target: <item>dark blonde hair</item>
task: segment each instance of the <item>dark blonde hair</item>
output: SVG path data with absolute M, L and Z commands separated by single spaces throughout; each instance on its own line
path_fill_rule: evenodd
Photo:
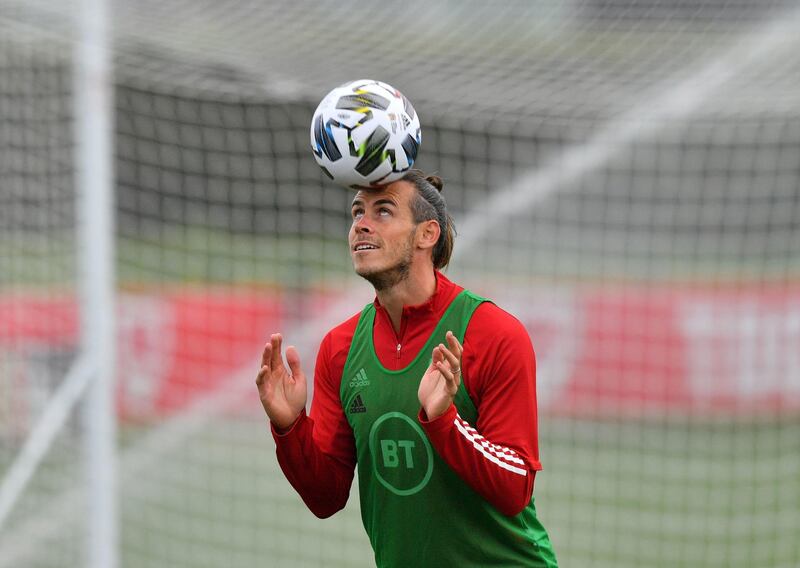
M 456 231 L 452 218 L 447 211 L 445 199 L 442 195 L 443 181 L 441 177 L 434 175 L 427 175 L 420 170 L 411 169 L 401 179 L 412 184 L 416 189 L 416 195 L 411 204 L 413 219 L 416 224 L 430 220 L 436 220 L 440 228 L 440 236 L 433 250 L 432 258 L 435 269 L 442 269 L 448 265 L 453 250 Z

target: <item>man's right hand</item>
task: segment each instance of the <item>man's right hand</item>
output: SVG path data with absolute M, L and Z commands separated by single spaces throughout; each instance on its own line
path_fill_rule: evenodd
M 286 359 L 289 366 L 289 372 L 285 367 L 281 353 L 282 336 L 278 334 L 273 334 L 264 349 L 262 356 L 262 365 L 257 377 L 256 382 L 262 404 L 271 422 L 280 430 L 287 430 L 293 425 L 305 407 L 307 400 L 307 380 L 301 369 L 299 355 L 295 347 L 289 346 L 286 352 Z

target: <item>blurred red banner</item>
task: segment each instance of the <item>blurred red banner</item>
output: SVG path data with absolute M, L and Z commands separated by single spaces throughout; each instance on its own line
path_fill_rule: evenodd
M 518 317 L 530 332 L 537 355 L 539 407 L 542 411 L 559 414 L 644 416 L 655 413 L 756 414 L 800 410 L 800 288 L 754 286 L 750 288 L 677 287 L 549 288 L 504 289 L 495 296 L 502 307 Z M 117 320 L 119 408 L 123 418 L 136 420 L 163 417 L 223 388 L 243 369 L 252 368 L 254 378 L 260 351 L 270 332 L 279 331 L 286 320 L 281 294 L 271 291 L 213 288 L 157 293 L 121 293 Z M 0 298 L 0 353 L 13 363 L 5 367 L 6 378 L 0 376 L 0 388 L 25 389 L 29 383 L 42 388 L 41 374 L 54 353 L 75 352 L 80 319 L 74 299 L 16 294 Z M 325 305 L 330 295 L 308 301 Z M 15 399 L 26 396 L 15 390 Z

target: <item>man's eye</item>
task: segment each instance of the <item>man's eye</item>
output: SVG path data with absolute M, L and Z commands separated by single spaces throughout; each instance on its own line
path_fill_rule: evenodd
M 387 215 L 391 214 L 390 210 L 387 208 L 381 208 L 380 207 L 379 212 L 381 215 Z
M 354 219 L 355 219 L 359 218 L 363 216 L 363 211 L 361 210 L 353 210 L 352 215 Z

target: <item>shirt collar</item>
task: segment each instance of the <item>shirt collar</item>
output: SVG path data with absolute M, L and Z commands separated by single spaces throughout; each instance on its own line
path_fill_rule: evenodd
M 439 271 L 435 270 L 436 286 L 434 294 L 427 300 L 421 304 L 403 307 L 403 316 L 418 314 L 429 313 L 436 313 L 442 311 L 443 304 L 448 304 L 451 299 L 451 294 L 455 284 Z M 376 295 L 373 303 L 377 309 L 383 309 Z

